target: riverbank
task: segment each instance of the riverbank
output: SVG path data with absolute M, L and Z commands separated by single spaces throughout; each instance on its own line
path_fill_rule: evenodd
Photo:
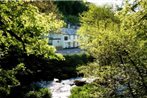
M 68 98 L 71 94 L 71 90 L 72 88 L 77 86 L 76 82 L 78 81 L 79 83 L 82 82 L 80 83 L 85 83 L 85 84 L 93 82 L 95 79 L 96 78 L 88 78 L 79 77 L 75 78 L 72 78 L 64 80 L 59 81 L 55 81 L 59 79 L 55 79 L 52 81 L 44 81 L 36 82 L 36 85 L 43 88 L 48 88 L 50 91 L 52 95 L 52 98 Z
M 64 55 L 70 55 L 77 54 L 81 54 L 85 53 L 82 49 L 78 48 L 70 48 L 72 49 L 67 49 L 57 50 L 57 53 L 60 53 Z

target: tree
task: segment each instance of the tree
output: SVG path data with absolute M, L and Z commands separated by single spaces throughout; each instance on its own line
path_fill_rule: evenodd
M 63 15 L 72 15 L 77 16 L 81 13 L 87 9 L 86 4 L 82 1 L 56 1 L 58 2 L 54 2 L 57 6 L 57 7 L 62 14 L 63 12 Z M 77 7 L 78 5 L 78 9 Z
M 53 13 L 57 14 L 58 12 L 57 6 L 53 3 L 55 2 L 48 0 L 50 1 L 35 1 L 25 2 L 31 4 L 34 6 L 38 7 L 39 11 L 43 13 Z
M 85 75 L 91 76 L 95 76 L 98 78 L 93 85 L 97 85 L 103 92 L 90 91 L 95 95 L 93 97 L 115 97 L 129 97 L 138 98 L 142 97 L 143 98 L 147 96 L 146 94 L 147 90 L 147 83 L 146 78 L 147 80 L 146 71 L 147 73 L 146 63 L 147 65 L 146 58 L 147 53 L 146 50 L 146 42 L 147 44 L 146 35 L 146 16 L 147 12 L 145 3 L 146 4 L 147 2 L 144 0 L 137 1 L 137 0 L 132 3 L 126 2 L 126 4 L 124 8 L 120 11 L 115 13 L 110 9 L 106 7 L 97 7 L 93 5 L 90 5 L 88 12 L 83 13 L 81 16 L 81 27 L 79 31 L 80 40 L 80 44 L 83 49 L 84 49 L 93 56 L 94 56 L 96 60 L 95 63 L 90 64 L 86 66 L 82 67 L 79 68 L 80 72 L 85 73 Z
M 48 32 L 57 30 L 59 28 L 63 25 L 63 21 L 57 19 L 55 14 L 49 13 L 48 15 L 43 13 L 40 13 L 37 8 L 29 4 L 22 2 L 16 2 L 10 1 L 12 2 L 6 1 L 1 1 L 0 4 L 0 55 L 0 95 L 3 95 L 3 97 L 7 97 L 5 96 L 10 93 L 10 89 L 20 84 L 17 78 L 16 79 L 17 72 L 23 72 L 24 69 L 28 67 L 25 66 L 30 66 L 32 65 L 27 65 L 28 58 L 33 55 L 33 56 L 40 57 L 48 59 L 61 59 L 62 57 L 61 55 L 55 54 L 56 49 L 52 46 L 49 46 L 47 41 L 48 40 L 44 38 L 44 35 L 48 34 Z
M 62 14 L 65 21 L 65 22 L 74 24 L 75 25 L 79 24 L 79 14 L 80 14 L 85 11 L 87 10 L 87 4 L 82 1 L 55 1 L 54 3 L 57 7 L 57 8 L 61 14 Z

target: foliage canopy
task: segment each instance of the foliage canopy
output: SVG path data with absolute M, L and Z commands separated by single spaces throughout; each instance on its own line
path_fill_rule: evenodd
M 58 28 L 62 27 L 63 23 L 63 21 L 59 20 L 55 14 L 51 13 L 47 14 L 39 12 L 38 8 L 26 3 L 22 2 L 16 2 L 10 1 L 12 2 L 6 1 L 1 1 L 0 4 L 0 55 L 0 95 L 4 94 L 3 98 L 5 95 L 10 93 L 10 88 L 19 85 L 19 81 L 15 77 L 18 71 L 21 72 L 24 70 L 27 63 L 27 58 L 32 55 L 39 57 L 51 59 L 60 59 L 63 57 L 62 56 L 55 53 L 56 49 L 52 46 L 49 46 L 48 43 L 47 39 L 43 38 L 48 34 L 48 32 L 57 30 Z
M 99 92 L 102 94 L 98 94 L 92 97 L 99 97 L 103 98 L 99 95 L 107 95 L 107 97 L 131 97 L 136 98 L 146 97 L 147 87 L 147 74 L 146 76 L 147 68 L 147 56 L 146 58 L 147 52 L 147 37 L 146 32 L 147 28 L 146 27 L 147 21 L 146 14 L 147 16 L 146 4 L 147 2 L 144 0 L 137 1 L 137 0 L 132 3 L 126 2 L 126 4 L 123 9 L 114 13 L 112 10 L 105 6 L 106 7 L 98 7 L 94 5 L 90 5 L 88 11 L 83 13 L 81 16 L 81 27 L 79 31 L 79 35 L 80 37 L 79 41 L 82 48 L 84 49 L 94 57 L 95 57 L 95 63 L 90 64 L 86 66 L 80 67 L 79 69 L 81 73 L 85 73 L 85 76 L 94 76 L 98 78 L 95 82 L 98 85 L 99 89 L 103 89 L 103 85 L 106 88 L 104 89 L 108 92 Z M 98 91 L 90 91 L 94 93 Z M 109 89 L 108 91 L 105 89 Z

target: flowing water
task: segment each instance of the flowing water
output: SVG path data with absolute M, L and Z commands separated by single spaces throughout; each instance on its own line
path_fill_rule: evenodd
M 70 96 L 71 92 L 70 92 L 72 88 L 76 86 L 75 84 L 74 86 L 74 82 L 75 80 L 82 81 L 87 81 L 85 82 L 89 83 L 95 80 L 94 78 L 86 78 L 79 77 L 75 78 L 72 78 L 60 81 L 61 82 L 53 81 L 47 81 L 49 82 L 45 81 L 38 82 L 36 83 L 42 87 L 49 88 L 52 94 L 52 98 L 68 98 Z M 58 79 L 53 79 L 56 80 Z

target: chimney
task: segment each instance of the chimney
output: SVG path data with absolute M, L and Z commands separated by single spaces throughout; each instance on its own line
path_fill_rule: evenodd
M 68 28 L 70 28 L 70 24 L 68 24 Z

